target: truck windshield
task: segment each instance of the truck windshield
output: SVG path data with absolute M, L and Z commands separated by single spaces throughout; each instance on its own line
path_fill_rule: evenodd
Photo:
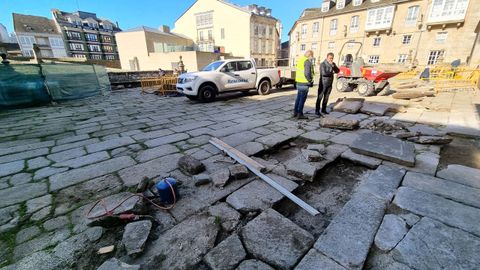
M 214 62 L 208 65 L 201 70 L 203 71 L 213 71 L 219 68 L 224 62 L 225 61 L 216 61 L 218 62 Z

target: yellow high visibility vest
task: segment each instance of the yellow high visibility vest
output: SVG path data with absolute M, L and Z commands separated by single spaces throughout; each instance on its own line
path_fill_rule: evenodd
M 309 59 L 305 56 L 302 56 L 298 61 L 296 65 L 296 77 L 295 81 L 298 83 L 307 83 L 309 82 L 305 76 L 305 72 L 304 74 L 305 68 L 305 62 Z M 312 67 L 312 77 L 313 75 L 313 65 Z

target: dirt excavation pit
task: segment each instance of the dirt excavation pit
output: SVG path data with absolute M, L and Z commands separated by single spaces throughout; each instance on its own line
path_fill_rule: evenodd
M 287 198 L 285 198 L 276 204 L 273 208 L 284 216 L 312 234 L 317 239 L 326 228 L 334 217 L 350 199 L 353 192 L 362 179 L 366 178 L 369 174 L 372 171 L 366 167 L 352 163 L 351 161 L 339 157 L 321 169 L 313 181 L 296 181 L 300 185 L 293 193 L 301 199 L 319 211 L 319 215 L 313 216 Z M 283 163 L 296 156 L 301 154 L 301 149 L 306 147 L 310 143 L 305 141 L 297 140 L 278 147 L 271 151 L 262 155 L 262 158 L 269 160 L 276 160 Z

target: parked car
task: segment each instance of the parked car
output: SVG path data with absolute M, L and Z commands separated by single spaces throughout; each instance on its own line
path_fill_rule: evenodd
M 209 102 L 215 100 L 216 96 L 223 93 L 234 91 L 240 91 L 246 93 L 253 89 L 257 89 L 258 93 L 262 95 L 266 95 L 270 93 L 273 85 L 277 85 L 280 81 L 280 75 L 279 70 L 273 68 L 261 69 L 257 69 L 254 61 L 246 59 L 233 59 L 231 60 L 223 60 L 214 62 L 205 67 L 202 71 L 190 73 L 186 73 L 179 76 L 176 87 L 178 92 L 182 93 L 192 100 L 200 100 L 205 102 Z

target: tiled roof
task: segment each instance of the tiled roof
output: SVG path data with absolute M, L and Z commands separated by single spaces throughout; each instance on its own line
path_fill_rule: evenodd
M 14 27 L 15 32 L 34 33 L 56 34 L 60 34 L 58 31 L 54 21 L 44 17 L 27 15 L 13 13 L 13 17 Z

